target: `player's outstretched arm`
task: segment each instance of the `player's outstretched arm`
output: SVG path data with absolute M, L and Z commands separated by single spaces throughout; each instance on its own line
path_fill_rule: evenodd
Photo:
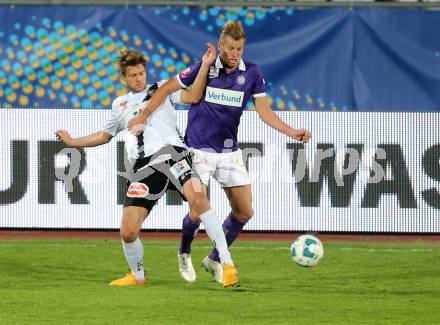
M 164 101 L 168 95 L 182 88 L 176 78 L 171 78 L 160 87 L 158 89 L 154 94 L 144 109 L 135 117 L 128 122 L 128 129 L 133 133 L 138 134 L 143 131 L 143 127 L 146 123 L 148 118 Z M 209 43 L 206 51 L 202 59 L 201 72 L 198 74 L 191 90 L 184 90 L 182 93 L 181 99 L 183 103 L 190 104 L 198 102 L 203 95 L 206 84 L 210 64 L 215 60 L 216 50 L 213 43 Z
M 267 97 L 257 97 L 255 100 L 255 104 L 256 110 L 262 120 L 267 124 L 273 128 L 286 135 L 296 140 L 306 143 L 310 140 L 311 136 L 310 130 L 302 129 L 296 130 L 291 127 L 287 124 L 280 118 L 273 111 L 270 107 Z
M 208 76 L 209 69 L 211 65 L 216 59 L 216 49 L 213 42 L 209 42 L 211 43 L 207 43 L 207 50 L 203 56 L 201 66 L 195 80 L 194 81 L 190 90 L 188 89 L 183 90 L 181 95 L 181 99 L 183 103 L 188 104 L 198 103 L 202 98 L 206 87 Z
M 55 134 L 58 140 L 62 141 L 67 147 L 80 148 L 88 147 L 92 147 L 108 143 L 112 139 L 112 135 L 104 131 L 100 131 L 83 137 L 76 138 L 72 138 L 68 132 L 64 130 L 59 130 L 55 132 Z

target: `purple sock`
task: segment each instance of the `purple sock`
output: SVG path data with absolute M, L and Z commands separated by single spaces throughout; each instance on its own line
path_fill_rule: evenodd
M 200 225 L 200 222 L 195 222 L 190 219 L 188 213 L 184 218 L 182 224 L 182 229 L 181 244 L 179 250 L 179 254 L 183 254 L 184 253 L 190 254 L 191 250 L 191 244 L 198 229 Z
M 242 222 L 236 219 L 236 218 L 231 212 L 225 220 L 223 224 L 223 231 L 224 231 L 228 247 L 233 243 L 240 233 L 243 227 L 245 226 L 246 222 Z M 214 248 L 208 257 L 212 260 L 220 262 L 219 254 L 216 248 Z

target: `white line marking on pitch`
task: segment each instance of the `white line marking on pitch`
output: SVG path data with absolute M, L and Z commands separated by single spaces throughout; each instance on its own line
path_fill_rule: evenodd
M 338 248 L 331 248 L 331 250 L 346 251 L 348 252 L 353 251 L 362 251 L 374 253 L 377 252 L 401 253 L 406 252 L 440 252 L 440 250 L 433 249 L 429 248 L 423 249 L 409 249 L 405 248 L 399 249 L 379 249 L 367 248 L 345 247 Z M 288 246 L 275 247 L 255 246 L 241 246 L 231 247 L 232 250 L 290 250 L 290 245 Z M 150 248 L 175 248 L 178 246 L 168 245 L 147 245 L 143 246 L 147 249 Z M 194 248 L 209 249 L 214 246 L 208 246 L 204 245 L 202 246 L 194 246 Z
M 354 247 L 336 247 L 330 249 L 333 250 L 347 252 L 357 251 L 371 253 L 397 253 L 420 252 L 440 252 L 440 250 L 436 249 L 428 248 L 412 249 L 404 248 L 400 249 L 392 248 L 386 249 L 382 249 Z M 271 247 L 263 246 L 234 246 L 230 248 L 233 250 L 290 250 L 290 245 L 286 246 Z M 144 241 L 144 249 L 154 248 L 177 249 L 179 245 L 150 245 Z M 50 246 L 60 248 L 65 247 L 66 244 L 58 242 L 54 243 L 48 241 L 43 244 L 45 246 Z M 84 245 L 78 245 L 78 247 L 82 247 L 95 248 L 100 244 L 85 243 Z M 12 247 L 17 246 L 13 243 L 9 242 L 8 243 L 2 242 L 4 243 L 0 243 L 0 247 L 6 248 L 7 247 Z M 213 246 L 204 245 L 198 246 L 194 246 L 195 249 L 211 249 Z

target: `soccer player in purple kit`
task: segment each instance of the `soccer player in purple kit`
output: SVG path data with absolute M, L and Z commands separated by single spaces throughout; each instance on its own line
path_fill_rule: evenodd
M 261 120 L 278 131 L 294 139 L 306 143 L 311 139 L 311 133 L 305 129 L 294 129 L 288 125 L 272 111 L 266 95 L 263 75 L 258 65 L 242 59 L 245 42 L 244 30 L 239 22 L 229 21 L 223 26 L 218 44 L 219 54 L 215 61 L 210 67 L 204 98 L 190 107 L 185 138 L 187 145 L 192 148 L 194 165 L 204 185 L 202 190 L 206 192 L 210 177 L 213 176 L 226 192 L 231 208 L 231 212 L 224 221 L 223 226 L 228 246 L 234 242 L 245 225 L 253 216 L 251 184 L 249 175 L 244 165 L 241 151 L 238 147 L 237 134 L 241 116 L 248 100 L 252 98 L 255 104 L 255 108 Z M 190 255 L 192 242 L 200 224 L 199 218 L 190 211 L 183 220 L 181 243 L 178 256 L 179 270 L 183 279 L 196 278 Z M 166 95 L 180 87 L 187 88 L 193 83 L 201 67 L 200 61 L 186 69 L 162 87 L 162 92 L 157 92 L 146 108 L 147 113 L 130 121 L 129 128 L 146 122 L 145 116 L 152 113 Z M 202 260 L 202 266 L 213 275 L 216 282 L 222 282 L 223 272 L 217 249 L 213 248 L 210 254 Z

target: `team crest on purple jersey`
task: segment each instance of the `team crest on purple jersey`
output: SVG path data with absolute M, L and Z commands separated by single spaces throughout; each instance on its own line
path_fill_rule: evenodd
M 242 75 L 241 75 L 237 77 L 237 82 L 239 85 L 243 85 L 244 84 L 246 80 L 244 76 Z

